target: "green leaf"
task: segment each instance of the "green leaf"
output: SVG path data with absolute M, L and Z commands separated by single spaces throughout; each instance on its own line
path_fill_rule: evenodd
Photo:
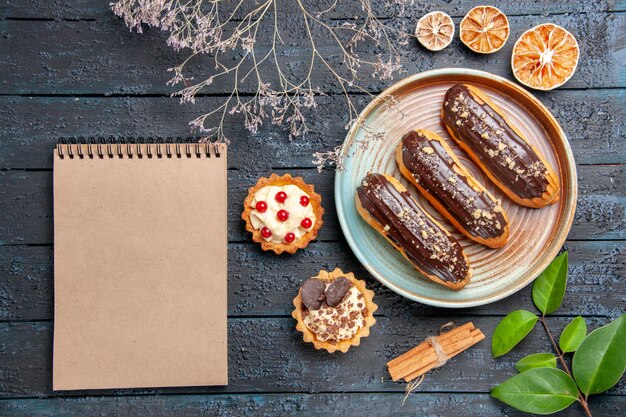
M 578 347 L 584 339 L 586 335 L 587 329 L 585 320 L 580 316 L 578 316 L 568 324 L 568 325 L 563 331 L 560 337 L 559 342 L 559 346 L 562 352 L 574 352 Z
M 518 372 L 524 372 L 531 369 L 538 368 L 556 368 L 556 363 L 557 359 L 556 356 L 550 353 L 539 353 L 537 354 L 529 355 L 517 362 L 515 366 Z
M 492 338 L 492 354 L 493 358 L 506 354 L 522 340 L 531 331 L 538 319 L 537 315 L 525 310 L 517 310 L 510 313 L 497 325 Z
M 579 346 L 574 355 L 572 363 L 574 377 L 582 393 L 586 395 L 604 392 L 614 386 L 620 379 L 626 369 L 626 314 L 609 324 L 595 330 L 588 335 Z
M 563 371 L 553 368 L 534 368 L 513 377 L 492 389 L 491 395 L 503 402 L 523 412 L 542 415 L 555 413 L 567 407 L 577 400 L 578 392 L 575 382 Z
M 533 284 L 532 293 L 533 302 L 544 315 L 549 314 L 557 310 L 562 303 L 565 291 L 568 266 L 568 252 L 564 253 L 556 257 L 544 271 L 539 276 Z

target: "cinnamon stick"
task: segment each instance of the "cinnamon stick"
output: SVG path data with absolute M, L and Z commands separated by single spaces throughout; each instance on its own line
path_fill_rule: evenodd
M 442 359 L 445 361 L 457 355 L 485 338 L 484 334 L 478 329 L 474 327 L 473 323 L 469 322 L 450 331 L 434 338 L 433 344 L 429 341 L 425 341 L 402 355 L 387 362 L 388 369 L 393 381 L 403 379 L 408 382 L 416 378 L 433 369 L 442 365 Z M 438 354 L 433 345 L 436 343 L 440 349 Z
M 400 379 L 406 375 L 429 364 L 438 362 L 437 355 L 431 344 L 427 342 L 423 342 L 422 344 L 418 345 L 417 349 L 407 352 L 407 354 L 401 356 L 401 362 L 392 364 L 389 368 L 392 378 Z M 470 331 L 466 328 L 457 330 L 453 330 L 443 335 L 436 338 L 445 354 L 448 356 L 456 350 L 468 345 L 471 340 Z
M 415 362 L 423 359 L 432 361 L 436 359 L 436 355 L 432 346 L 428 343 L 424 342 L 397 358 L 392 360 L 387 364 L 393 377 L 396 374 L 398 379 L 409 373 L 414 371 L 419 366 Z M 460 339 L 469 339 L 470 333 L 474 328 L 471 322 L 456 328 L 444 334 L 437 337 L 439 344 L 444 346 Z
M 399 363 L 405 362 L 411 357 L 419 355 L 426 350 L 427 350 L 429 345 L 426 343 L 421 343 L 421 344 L 408 351 L 404 354 L 392 360 L 387 363 L 388 366 L 393 366 Z M 461 333 L 467 331 L 468 333 L 475 328 L 472 322 L 469 322 L 465 324 L 457 327 L 437 337 L 438 341 L 441 343 L 452 338 L 457 337 Z
M 439 362 L 435 362 L 428 365 L 414 372 L 403 377 L 406 382 L 408 382 L 435 368 L 439 366 Z M 450 354 L 447 354 L 448 358 L 449 359 L 457 355 L 485 338 L 484 334 L 478 330 L 476 336 L 472 337 L 471 342 L 466 346 L 455 351 Z

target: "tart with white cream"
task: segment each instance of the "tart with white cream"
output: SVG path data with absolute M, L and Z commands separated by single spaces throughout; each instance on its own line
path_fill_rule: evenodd
M 261 177 L 255 186 L 249 189 L 249 193 L 244 202 L 244 210 L 241 217 L 246 221 L 246 230 L 252 233 L 253 240 L 261 244 L 263 250 L 270 250 L 278 254 L 285 252 L 292 253 L 307 246 L 310 241 L 316 238 L 318 231 L 323 223 L 322 218 L 324 211 L 321 205 L 321 197 L 314 190 L 313 186 L 305 183 L 300 177 L 294 178 L 288 174 L 281 176 L 273 174 L 268 178 Z

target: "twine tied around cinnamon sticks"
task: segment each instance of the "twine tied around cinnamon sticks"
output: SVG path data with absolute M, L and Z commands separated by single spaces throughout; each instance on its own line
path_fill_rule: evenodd
M 387 363 L 388 370 L 394 382 L 402 379 L 409 384 L 407 388 L 407 395 L 421 383 L 426 372 L 444 365 L 447 361 L 485 338 L 484 334 L 474 326 L 471 321 L 461 326 L 455 327 L 448 331 L 437 336 L 431 336 L 412 349 Z M 441 329 L 452 326 L 447 322 Z M 410 382 L 419 377 L 422 377 L 414 382 Z

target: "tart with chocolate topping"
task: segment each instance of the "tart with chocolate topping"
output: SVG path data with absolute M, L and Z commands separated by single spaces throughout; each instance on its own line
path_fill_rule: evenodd
M 331 272 L 321 270 L 317 276 L 310 278 L 304 282 L 293 302 L 295 308 L 291 315 L 297 322 L 296 329 L 303 333 L 303 341 L 313 343 L 316 349 L 324 349 L 331 353 L 337 351 L 346 352 L 352 346 L 359 346 L 361 338 L 369 336 L 370 328 L 376 321 L 373 316 L 378 307 L 373 301 L 374 293 L 366 288 L 364 281 L 356 279 L 352 273 L 345 273 L 337 268 Z
M 434 132 L 418 129 L 407 133 L 396 148 L 396 160 L 403 175 L 425 196 L 438 212 L 469 238 L 492 248 L 498 248 L 506 244 L 509 233 L 509 225 L 508 218 L 502 206 L 468 171 L 441 137 Z
M 366 176 L 357 190 L 356 207 L 362 218 L 391 243 L 418 271 L 431 280 L 454 290 L 460 290 L 470 281 L 472 273 L 468 260 L 459 242 L 433 218 L 419 206 L 400 182 L 391 176 L 374 173 Z
M 305 248 L 311 240 L 315 239 L 323 223 L 322 218 L 324 210 L 321 204 L 321 196 L 316 193 L 313 186 L 305 183 L 299 176 L 295 178 L 288 174 L 281 176 L 273 174 L 268 178 L 261 177 L 255 186 L 250 188 L 244 203 L 242 218 L 246 223 L 246 230 L 252 233 L 253 241 L 260 243 L 263 250 L 270 250 L 278 254 L 285 252 L 293 254 L 299 249 Z
M 458 84 L 446 91 L 442 111 L 442 120 L 453 139 L 509 198 L 518 204 L 534 208 L 539 208 L 558 202 L 560 189 L 557 175 L 538 149 L 529 143 L 522 133 L 490 98 L 474 85 Z

